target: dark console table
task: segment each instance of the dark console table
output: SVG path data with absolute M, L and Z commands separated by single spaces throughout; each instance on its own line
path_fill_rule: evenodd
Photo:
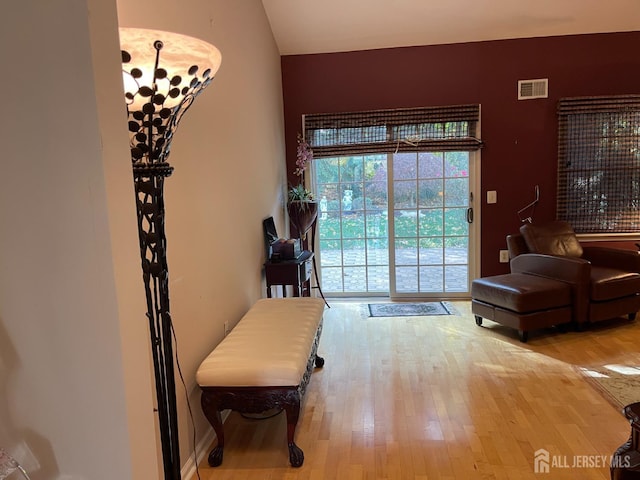
M 640 401 L 626 406 L 623 410 L 624 415 L 629 421 L 631 425 L 631 435 L 626 443 L 619 447 L 612 458 L 611 475 L 611 480 L 640 480 Z
M 310 280 L 313 267 L 313 252 L 304 250 L 298 258 L 294 259 L 275 261 L 268 260 L 264 265 L 266 279 L 267 297 L 271 298 L 271 287 L 281 285 L 283 293 L 283 297 L 286 297 L 286 286 L 293 285 L 293 296 L 310 296 Z

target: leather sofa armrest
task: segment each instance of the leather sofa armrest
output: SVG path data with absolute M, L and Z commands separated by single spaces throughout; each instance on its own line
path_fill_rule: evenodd
M 587 320 L 589 304 L 588 295 L 590 282 L 591 264 L 588 260 L 581 258 L 548 255 L 543 254 L 529 254 L 518 255 L 509 262 L 512 273 L 522 273 L 540 276 L 564 282 L 570 286 L 572 293 L 572 320 L 580 324 Z
M 590 281 L 590 264 L 587 260 L 580 258 L 556 256 L 550 255 L 529 253 L 520 255 L 514 258 L 510 262 L 510 268 L 512 273 L 523 273 L 535 275 L 566 282 L 576 285 L 580 284 L 587 285 Z
M 574 322 L 580 324 L 587 319 L 589 308 L 589 287 L 591 279 L 591 262 L 582 258 L 566 257 L 551 255 L 545 255 L 541 253 L 525 253 L 511 260 L 510 264 L 512 273 L 525 273 L 531 275 L 536 275 L 564 282 L 571 287 L 571 296 L 573 308 L 571 315 Z
M 616 248 L 591 246 L 589 247 L 583 247 L 583 258 L 589 261 L 594 265 L 622 270 L 625 271 L 640 272 L 640 252 L 632 250 L 618 249 Z

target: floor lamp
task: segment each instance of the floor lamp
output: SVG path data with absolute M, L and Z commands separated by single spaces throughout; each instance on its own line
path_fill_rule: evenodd
M 169 308 L 168 275 L 164 221 L 165 214 L 163 194 L 164 179 L 171 175 L 173 168 L 167 161 L 173 136 L 181 118 L 197 96 L 209 85 L 221 63 L 221 54 L 215 47 L 198 39 L 169 32 L 132 28 L 120 28 L 120 35 L 126 104 L 127 108 L 140 249 L 150 332 L 165 480 L 180 480 L 180 463 L 172 338 L 173 330 Z

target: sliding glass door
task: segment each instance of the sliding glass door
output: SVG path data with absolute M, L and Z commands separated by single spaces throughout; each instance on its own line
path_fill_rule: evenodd
M 316 197 L 319 201 L 319 217 L 318 221 L 320 272 L 323 290 L 328 294 L 360 294 L 389 295 L 389 248 L 387 176 L 387 154 L 318 159 L 313 161 Z
M 469 152 L 423 152 L 419 153 L 403 153 L 393 155 L 393 177 L 390 183 L 393 198 L 391 222 L 392 242 L 393 247 L 390 251 L 391 274 L 390 293 L 391 297 L 410 296 L 453 296 L 467 293 L 469 283 L 470 219 Z
M 473 155 L 468 152 L 405 152 L 315 159 L 313 163 L 314 189 L 321 208 L 318 223 L 319 239 L 316 248 L 323 291 L 328 295 L 338 296 L 445 297 L 468 296 L 469 279 L 473 277 L 473 265 L 470 261 L 473 241 L 471 173 Z

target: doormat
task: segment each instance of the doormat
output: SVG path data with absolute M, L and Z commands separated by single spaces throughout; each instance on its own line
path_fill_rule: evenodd
M 409 316 L 451 315 L 455 315 L 457 313 L 453 307 L 446 302 L 425 302 L 421 303 L 386 303 L 368 304 L 369 312 L 369 317 L 386 317 Z
M 621 365 L 612 364 L 611 365 L 584 367 L 578 367 L 578 371 L 582 374 L 589 384 L 592 386 L 602 395 L 615 407 L 620 409 L 632 403 L 640 402 L 640 366 Z

